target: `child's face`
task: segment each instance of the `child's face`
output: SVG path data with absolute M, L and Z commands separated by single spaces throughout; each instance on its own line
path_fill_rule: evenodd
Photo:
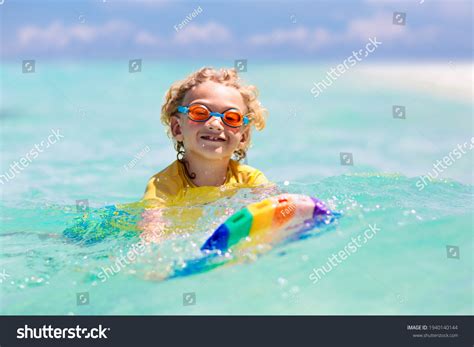
M 243 146 L 247 140 L 249 135 L 249 126 L 243 126 L 236 128 L 229 127 L 222 122 L 221 118 L 216 117 L 212 117 L 205 122 L 196 122 L 191 120 L 185 115 L 182 114 L 177 117 L 172 117 L 171 122 L 172 133 L 175 139 L 183 142 L 187 155 L 195 155 L 202 156 L 208 159 L 219 159 L 230 158 L 234 150 Z M 235 88 L 211 81 L 207 81 L 196 86 L 187 92 L 181 105 L 186 105 L 198 103 L 203 105 L 213 112 L 217 112 L 221 113 L 232 108 L 237 110 L 245 115 L 248 111 L 240 92 Z M 218 137 L 223 141 L 213 141 L 203 138 L 206 136 Z

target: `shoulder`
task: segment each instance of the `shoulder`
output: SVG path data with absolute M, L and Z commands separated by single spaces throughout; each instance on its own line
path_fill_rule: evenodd
M 270 183 L 263 173 L 259 170 L 248 165 L 242 164 L 235 160 L 231 160 L 230 163 L 231 168 L 234 173 L 238 178 L 239 183 L 243 183 L 253 185 L 258 185 L 263 184 Z
M 180 189 L 181 185 L 181 181 L 179 175 L 179 170 L 178 165 L 177 160 L 161 171 L 151 177 L 148 181 L 145 192 L 144 199 L 164 199 L 171 195 L 173 195 Z

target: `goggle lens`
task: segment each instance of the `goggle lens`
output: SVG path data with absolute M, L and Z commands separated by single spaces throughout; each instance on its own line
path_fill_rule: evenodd
M 198 121 L 203 121 L 207 120 L 210 116 L 210 111 L 204 107 L 203 107 L 199 105 L 194 105 L 189 107 L 189 115 L 191 119 Z
M 227 125 L 235 127 L 242 125 L 243 121 L 243 116 L 237 112 L 233 111 L 228 111 L 224 113 L 224 121 Z

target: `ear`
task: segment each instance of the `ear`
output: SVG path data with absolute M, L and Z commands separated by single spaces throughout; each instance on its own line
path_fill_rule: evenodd
M 180 122 L 180 120 L 178 116 L 172 116 L 171 118 L 170 127 L 172 136 L 178 141 L 183 141 L 183 136 L 181 127 Z
M 241 137 L 239 145 L 239 147 L 243 148 L 248 142 L 250 138 L 250 127 L 247 126 L 243 131 Z

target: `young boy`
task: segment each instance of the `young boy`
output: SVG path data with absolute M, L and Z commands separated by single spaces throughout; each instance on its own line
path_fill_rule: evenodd
M 261 130 L 265 127 L 266 111 L 257 99 L 257 89 L 253 86 L 242 86 L 235 69 L 216 69 L 205 67 L 191 74 L 187 78 L 172 85 L 166 94 L 166 100 L 162 107 L 161 121 L 167 128 L 168 135 L 172 138 L 177 154 L 177 160 L 149 180 L 143 200 L 153 200 L 161 205 L 175 205 L 201 203 L 219 198 L 228 187 L 253 187 L 269 183 L 266 177 L 258 170 L 239 162 L 245 157 L 250 145 L 251 126 Z

